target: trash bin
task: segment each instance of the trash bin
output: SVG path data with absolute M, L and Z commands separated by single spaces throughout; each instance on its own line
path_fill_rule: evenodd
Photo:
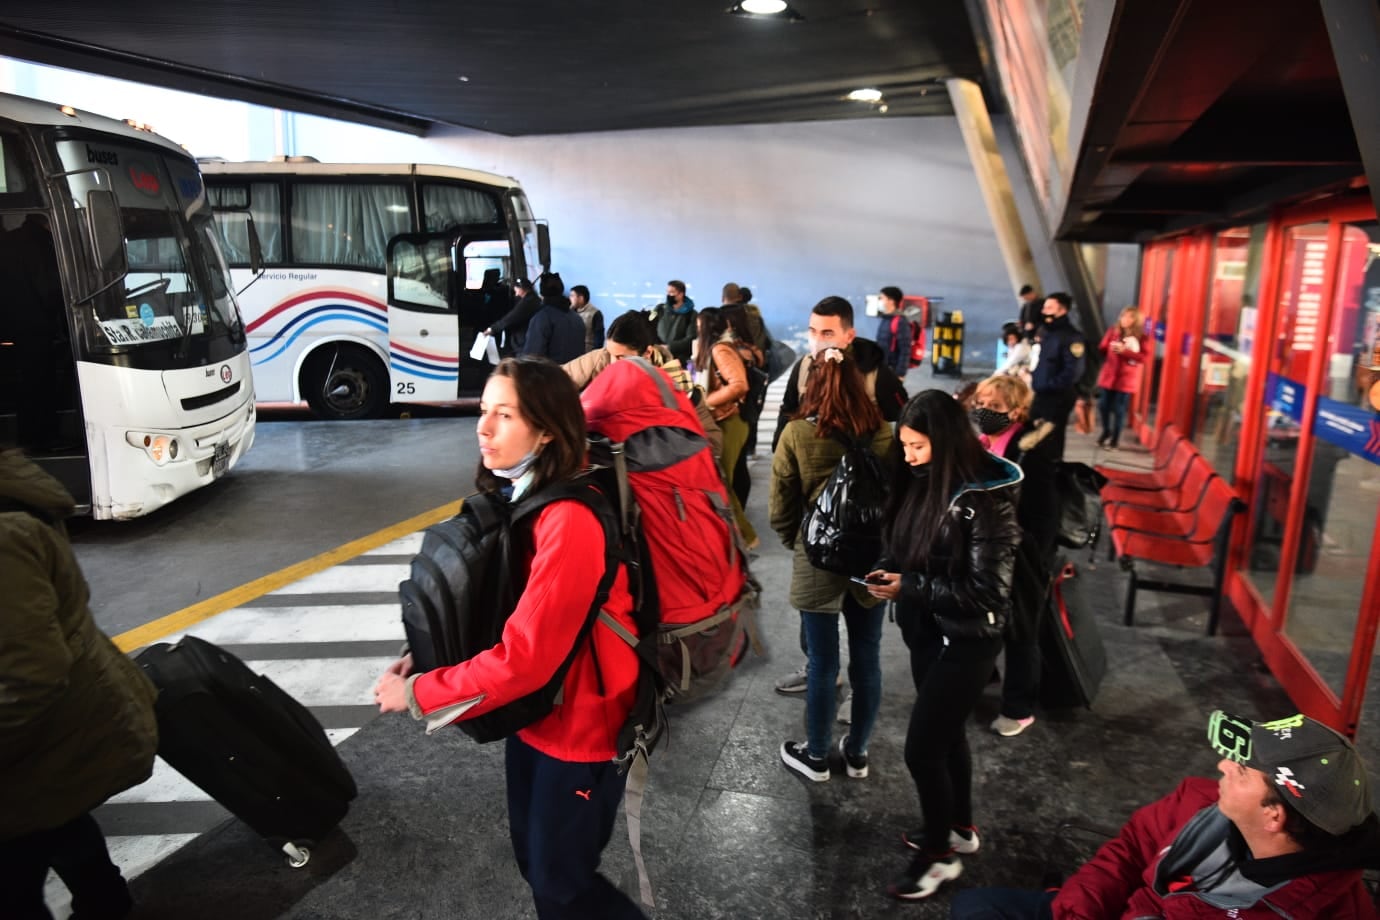
M 964 325 L 961 311 L 937 313 L 933 329 L 932 346 L 932 374 L 961 377 L 962 368 Z

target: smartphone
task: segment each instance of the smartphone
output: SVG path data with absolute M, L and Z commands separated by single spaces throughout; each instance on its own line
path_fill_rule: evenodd
M 850 581 L 856 584 L 864 586 L 870 586 L 884 584 L 883 580 L 879 578 L 860 577 L 850 576 Z

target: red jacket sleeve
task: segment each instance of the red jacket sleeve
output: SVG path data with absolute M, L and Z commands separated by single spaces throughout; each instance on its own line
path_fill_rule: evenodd
M 1210 780 L 1199 778 L 1187 778 L 1168 795 L 1136 811 L 1118 835 L 1100 848 L 1096 855 L 1066 881 L 1052 904 L 1053 916 L 1058 920 L 1103 920 L 1122 917 L 1133 893 L 1145 884 L 1144 875 L 1186 821 L 1200 810 L 1217 799 L 1217 785 Z
M 556 501 L 539 512 L 533 531 L 535 552 L 531 560 L 526 587 L 496 646 L 462 663 L 423 674 L 413 683 L 413 691 L 422 712 L 428 714 L 444 707 L 483 695 L 484 700 L 465 712 L 463 718 L 474 718 L 541 688 L 550 680 L 575 644 L 580 629 L 593 602 L 603 567 L 590 565 L 590 560 L 603 559 L 605 550 L 604 530 L 592 511 L 576 501 Z
M 1104 356 L 1108 355 L 1111 344 L 1120 338 L 1120 331 L 1118 327 L 1114 326 L 1106 331 L 1099 345 L 1099 350 Z

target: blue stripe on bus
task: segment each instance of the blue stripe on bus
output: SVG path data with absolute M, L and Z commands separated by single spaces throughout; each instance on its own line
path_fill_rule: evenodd
M 250 349 L 251 353 L 265 349 L 273 345 L 286 334 L 307 319 L 327 311 L 333 311 L 333 318 L 356 322 L 362 322 L 382 332 L 387 332 L 387 325 L 380 325 L 377 311 L 371 311 L 345 303 L 329 303 L 308 309 L 296 314 L 268 340 Z
M 271 354 L 265 357 L 254 357 L 253 364 L 267 364 L 288 349 L 293 348 L 293 344 L 306 330 L 324 323 L 328 323 L 332 320 L 344 320 L 348 323 L 356 323 L 381 332 L 388 336 L 388 328 L 381 323 L 371 323 L 361 317 L 350 314 L 332 313 L 324 313 L 303 325 L 296 331 Z
M 454 363 L 444 363 L 433 361 L 425 361 L 397 351 L 390 351 L 390 358 L 393 362 L 417 367 L 425 370 L 447 372 L 458 372 L 458 361 Z
M 412 376 L 441 381 L 456 381 L 458 378 L 458 372 L 446 375 L 423 373 L 412 368 L 393 363 L 392 368 Z

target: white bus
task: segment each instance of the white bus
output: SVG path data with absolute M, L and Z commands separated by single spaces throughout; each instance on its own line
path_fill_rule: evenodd
M 519 183 L 515 179 L 463 168 L 409 164 L 328 164 L 297 157 L 284 161 L 240 163 L 201 161 L 248 329 L 257 395 L 261 403 L 307 403 L 320 418 L 345 419 L 376 417 L 392 403 L 450 402 L 478 395 L 491 366 L 468 356 L 476 334 L 511 309 L 513 278 L 538 275 L 550 263 L 546 226 L 535 220 Z M 262 243 L 263 273 L 256 278 L 250 268 L 250 225 Z
M 0 422 L 5 434 L 63 482 L 84 510 L 101 520 L 139 517 L 219 477 L 235 465 L 254 440 L 255 408 L 247 343 L 197 164 L 181 147 L 131 124 L 36 100 L 0 94 L 0 396 Z

